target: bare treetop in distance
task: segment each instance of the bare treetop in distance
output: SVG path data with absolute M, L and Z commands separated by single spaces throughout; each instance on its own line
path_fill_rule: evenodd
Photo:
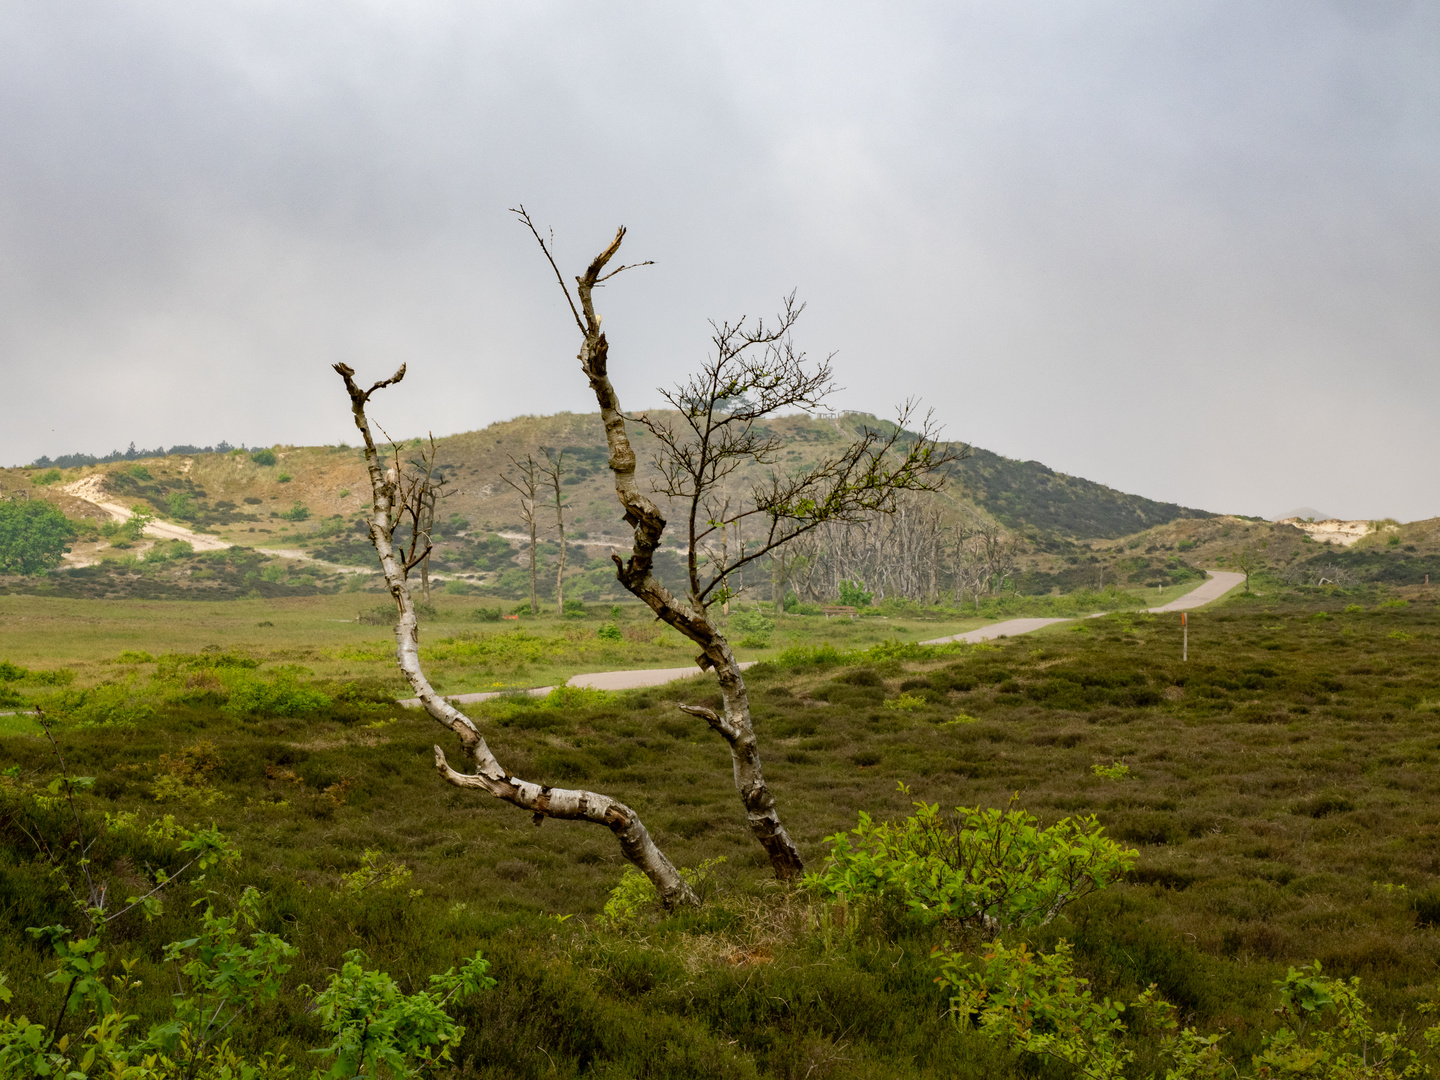
M 504 473 L 500 478 L 519 495 L 521 517 L 528 530 L 529 544 L 527 556 L 530 587 L 530 611 L 532 615 L 539 615 L 537 592 L 537 501 L 541 468 L 532 455 L 528 453 L 522 462 L 512 455 L 508 458 L 516 474 Z
M 787 474 L 776 468 L 781 442 L 759 427 L 763 419 L 785 409 L 818 409 L 834 387 L 829 359 L 813 365 L 793 345 L 790 333 L 801 311 L 791 294 L 774 323 L 711 323 L 714 351 L 693 377 L 663 394 L 680 412 L 680 422 L 625 415 L 608 372 L 609 345 L 594 307 L 594 289 L 630 266 L 606 269 L 624 241 L 624 227 L 576 280 L 573 297 L 547 243 L 522 205 L 514 213 L 533 235 L 562 288 L 582 339 L 578 358 L 601 410 L 617 497 L 635 538 L 629 559 L 613 556 L 619 581 L 667 623 L 700 646 L 699 667 L 716 670 L 724 708 L 723 716 L 708 707 L 684 705 L 681 710 L 705 720 L 730 746 L 736 784 L 752 833 L 767 853 L 778 878 L 791 878 L 803 873 L 803 858 L 780 819 L 762 770 L 743 674 L 725 635 L 710 616 L 710 606 L 729 597 L 729 575 L 828 522 L 858 521 L 868 514 L 893 511 L 898 492 L 936 490 L 944 483 L 940 469 L 959 455 L 940 444 L 929 416 L 917 435 L 904 430 L 914 408 L 907 403 L 896 426 L 886 433 L 866 427 L 852 444 L 804 469 Z M 654 557 L 668 522 L 636 483 L 636 457 L 626 429 L 627 419 L 639 424 L 657 438 L 655 491 L 681 502 L 686 514 L 687 597 L 682 600 L 654 575 Z M 743 493 L 727 489 L 726 481 L 747 461 L 771 467 L 768 477 Z M 728 542 L 731 529 L 738 539 L 751 518 L 756 522 L 754 545 Z

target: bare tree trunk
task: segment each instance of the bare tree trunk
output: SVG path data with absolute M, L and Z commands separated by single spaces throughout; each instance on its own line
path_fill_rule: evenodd
M 536 507 L 538 487 L 537 479 L 538 463 L 528 454 L 522 463 L 512 456 L 510 460 L 519 476 L 502 475 L 503 481 L 520 495 L 522 519 L 528 528 L 530 545 L 528 553 L 530 586 L 530 608 L 532 616 L 539 614 L 537 591 L 537 532 Z
M 566 538 L 563 509 L 563 498 L 561 489 L 563 473 L 563 450 L 553 453 L 547 448 L 542 448 L 547 460 L 547 477 L 553 489 L 554 505 L 559 543 L 559 560 L 556 574 L 557 616 L 564 617 L 563 579 L 566 561 Z
M 641 492 L 635 480 L 636 456 L 629 440 L 619 399 L 608 375 L 608 343 L 593 308 L 592 291 L 603 270 L 620 246 L 625 231 L 621 228 L 612 244 L 592 262 L 579 283 L 584 337 L 579 359 L 600 407 L 617 495 L 635 535 L 630 559 L 614 556 L 619 581 L 651 608 L 659 618 L 702 647 L 697 665 L 716 669 L 724 704 L 724 717 L 700 706 L 681 706 L 684 711 L 704 719 L 729 744 L 735 782 L 752 834 L 766 851 L 778 878 L 793 878 L 803 874 L 804 864 L 798 848 L 780 821 L 773 795 L 764 778 L 741 669 L 730 647 L 701 606 L 688 604 L 672 594 L 652 573 L 654 556 L 667 523 L 653 502 Z
M 401 485 L 399 458 L 389 470 L 383 470 L 364 408 L 373 393 L 404 378 L 404 365 L 390 378 L 362 391 L 353 380 L 354 370 L 344 364 L 335 364 L 351 399 L 354 419 L 364 441 L 373 497 L 370 533 L 388 587 L 400 616 L 395 628 L 398 664 L 429 716 L 456 734 L 475 767 L 475 773 L 461 773 L 450 767 L 440 746 L 433 746 L 435 767 L 444 779 L 457 787 L 479 789 L 532 813 L 537 826 L 547 817 L 588 821 L 606 826 L 617 836 L 623 855 L 650 878 L 667 909 L 679 904 L 698 905 L 698 898 L 652 839 L 638 815 L 631 808 L 603 794 L 538 785 L 508 774 L 495 758 L 473 721 L 435 692 L 422 670 L 418 654 L 418 623 L 406 576 L 417 561 L 398 560 L 391 538 L 397 514 L 395 495 Z

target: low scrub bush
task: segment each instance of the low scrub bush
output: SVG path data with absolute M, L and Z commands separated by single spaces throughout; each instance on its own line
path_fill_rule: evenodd
M 733 613 L 729 618 L 728 630 L 732 634 L 739 635 L 739 644 L 746 647 L 757 648 L 768 648 L 775 625 L 774 620 L 767 617 L 757 609 L 741 609 Z
M 877 823 L 863 810 L 856 829 L 827 838 L 833 849 L 824 870 L 806 876 L 807 883 L 824 894 L 838 899 L 895 897 L 923 918 L 953 920 L 992 933 L 1012 927 L 1048 924 L 1064 906 L 1110 883 L 1133 866 L 1137 853 L 1110 840 L 1094 817 L 1066 818 L 1044 829 L 1031 814 L 1019 809 L 957 809 L 952 816 L 942 815 L 937 805 L 917 802 L 915 814 L 896 823 Z
M 302 686 L 291 676 L 280 675 L 271 680 L 250 677 L 237 680 L 230 686 L 228 698 L 223 708 L 228 715 L 238 718 L 258 716 L 297 717 L 318 713 L 331 708 L 332 701 L 329 695 L 310 687 Z
M 50 716 L 67 724 L 82 727 L 128 726 L 145 723 L 155 717 L 155 710 L 147 695 L 132 677 L 123 681 L 103 683 L 94 687 L 77 690 L 68 690 L 36 699 L 36 703 Z
M 995 941 L 979 957 L 937 949 L 941 987 L 952 990 L 951 1013 L 959 1023 L 1005 1045 L 1012 1053 L 1061 1064 L 1091 1080 L 1118 1080 L 1136 1074 L 1138 1041 L 1165 1065 L 1163 1073 L 1150 1073 L 1154 1080 L 1205 1080 L 1242 1075 L 1236 1061 L 1222 1054 L 1226 1032 L 1204 1035 L 1192 1027 L 1179 1028 L 1176 1008 L 1162 998 L 1153 984 L 1127 1003 L 1096 995 L 1088 979 L 1075 975 L 1071 946 L 1062 939 L 1050 955 L 1032 953 L 1023 943 L 1012 948 Z M 1359 977 L 1348 980 L 1325 976 L 1318 960 L 1276 979 L 1278 1028 L 1264 1033 L 1250 1064 L 1259 1078 L 1323 1078 L 1327 1080 L 1404 1080 L 1432 1075 L 1403 1020 L 1392 1031 L 1377 1030 L 1361 994 Z M 1439 1023 L 1421 1032 L 1424 1048 L 1433 1051 L 1440 1043 Z

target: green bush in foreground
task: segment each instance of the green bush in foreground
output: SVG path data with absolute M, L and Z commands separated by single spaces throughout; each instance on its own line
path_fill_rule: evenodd
M 972 1026 L 1016 1053 L 1063 1063 L 1088 1080 L 1117 1080 L 1135 1073 L 1134 1035 L 1121 1018 L 1128 1012 L 1136 1019 L 1151 1050 L 1165 1063 L 1164 1080 L 1210 1080 L 1221 1077 L 1310 1078 L 1329 1080 L 1398 1080 L 1432 1076 L 1432 1070 L 1420 1060 L 1402 1020 L 1393 1031 L 1376 1031 L 1359 990 L 1360 980 L 1325 977 L 1318 962 L 1299 969 L 1293 968 L 1278 982 L 1280 1027 L 1264 1035 L 1259 1053 L 1252 1057 L 1253 1073 L 1243 1075 L 1235 1062 L 1220 1053 L 1225 1033 L 1203 1036 L 1192 1027 L 1179 1028 L 1175 1009 L 1150 985 L 1129 1004 L 1095 996 L 1087 979 L 1074 975 L 1071 946 L 1062 939 L 1050 955 L 1032 953 L 1023 943 L 1011 948 L 997 941 L 988 946 L 979 960 L 965 953 L 937 950 L 940 986 L 957 991 L 951 998 L 951 1013 L 962 1026 Z M 1440 1047 L 1439 1023 L 1421 1033 L 1427 1051 Z
M 1010 927 L 1049 924 L 1064 906 L 1110 883 L 1132 867 L 1138 853 L 1110 840 L 1094 817 L 1066 818 L 1045 830 L 1025 810 L 957 809 L 953 816 L 941 816 L 938 806 L 918 802 L 916 814 L 896 823 L 876 823 L 862 810 L 857 828 L 828 838 L 833 850 L 823 871 L 806 876 L 807 884 L 840 899 L 894 896 L 927 920 L 949 919 L 993 933 Z

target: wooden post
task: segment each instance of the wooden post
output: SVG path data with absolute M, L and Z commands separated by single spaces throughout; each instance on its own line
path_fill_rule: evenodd
M 1182 634 L 1182 662 L 1188 662 L 1188 626 L 1187 613 L 1181 612 Z

